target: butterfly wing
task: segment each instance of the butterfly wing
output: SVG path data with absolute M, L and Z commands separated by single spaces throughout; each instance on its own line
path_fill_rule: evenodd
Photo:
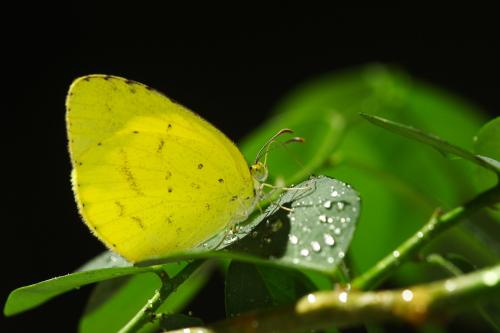
M 73 167 L 72 177 L 75 196 L 83 219 L 98 238 L 111 249 L 133 262 L 140 261 L 193 247 L 214 235 L 228 225 L 243 220 L 251 210 L 254 203 L 254 184 L 246 162 L 236 146 L 216 128 L 184 107 L 142 84 L 114 76 L 92 75 L 77 79 L 71 86 L 67 98 L 67 123 L 70 153 Z

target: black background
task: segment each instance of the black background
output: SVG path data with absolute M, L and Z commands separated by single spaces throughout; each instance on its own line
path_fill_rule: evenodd
M 136 4 L 128 6 L 121 3 L 104 5 L 80 2 L 49 6 L 23 4 L 15 8 L 4 8 L 2 24 L 3 84 L 1 104 L 2 124 L 2 243 L 3 264 L 0 300 L 3 304 L 9 290 L 69 272 L 104 249 L 79 220 L 72 196 L 69 179 L 70 166 L 66 150 L 64 115 L 64 99 L 68 86 L 73 79 L 84 74 L 99 73 L 119 75 L 145 83 L 165 93 L 199 113 L 236 141 L 264 121 L 275 103 L 288 91 L 307 79 L 323 73 L 375 62 L 396 64 L 422 79 L 450 90 L 477 104 L 492 116 L 498 111 L 499 41 L 493 10 L 455 12 L 449 8 L 439 11 L 434 8 L 389 7 L 353 8 L 302 7 L 282 4 L 273 8 L 199 6 L 193 3 L 181 8 L 168 5 Z M 63 296 L 36 310 L 8 319 L 1 317 L 2 326 L 21 332 L 39 328 L 68 332 L 74 331 L 89 288 Z M 221 300 L 222 282 L 213 280 L 201 301 L 191 307 L 216 319 L 224 312 Z

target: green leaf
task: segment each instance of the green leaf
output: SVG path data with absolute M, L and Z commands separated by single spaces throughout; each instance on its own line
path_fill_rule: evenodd
M 333 275 L 336 266 L 343 258 L 351 240 L 359 214 L 359 198 L 356 192 L 345 183 L 325 177 L 318 177 L 299 184 L 296 189 L 285 192 L 278 201 L 248 224 L 240 228 L 237 234 L 224 240 L 224 245 L 229 245 L 243 235 L 245 237 L 224 251 L 192 251 L 147 263 L 142 263 L 143 267 L 133 267 L 122 260 L 117 259 L 116 255 L 107 253 L 84 266 L 84 270 L 14 290 L 9 296 L 4 309 L 5 315 L 13 315 L 38 306 L 58 295 L 81 286 L 114 278 L 154 271 L 158 268 L 155 264 L 182 260 L 188 258 L 224 258 L 237 259 L 257 263 L 265 262 L 270 258 L 272 264 L 295 268 L 310 269 Z M 278 206 L 289 205 L 293 210 L 290 214 Z M 123 267 L 99 268 L 118 264 Z
M 484 125 L 480 130 L 474 138 L 474 150 L 477 154 L 491 158 L 496 160 L 500 160 L 500 117 L 497 117 Z
M 195 327 L 203 325 L 203 321 L 199 318 L 194 317 L 181 314 L 166 314 L 161 317 L 159 327 L 163 330 L 175 330 L 187 327 Z
M 273 300 L 265 282 L 260 275 L 255 265 L 233 261 L 230 265 L 226 276 L 225 293 L 226 317 L 232 317 L 251 310 L 270 308 L 273 304 Z
M 278 200 L 270 205 L 263 213 L 259 214 L 248 222 L 237 226 L 231 233 L 222 233 L 211 239 L 194 250 L 158 259 L 144 264 L 159 263 L 189 258 L 216 258 L 235 259 L 240 261 L 316 271 L 333 276 L 336 270 L 336 266 L 342 261 L 352 238 L 360 212 L 360 200 L 356 191 L 349 185 L 340 181 L 319 175 L 297 185 L 293 189 L 285 191 Z M 225 247 L 220 251 L 209 251 L 215 247 L 220 248 Z
M 105 253 L 90 262 L 80 269 L 78 272 L 54 278 L 27 286 L 16 289 L 10 293 L 4 307 L 4 315 L 11 316 L 38 306 L 61 294 L 88 284 L 120 277 L 153 271 L 154 267 L 133 267 L 128 263 L 124 262 L 115 255 L 110 253 Z M 97 269 L 90 270 L 92 267 Z
M 148 300 L 155 291 L 160 285 L 160 281 L 156 274 L 141 274 L 130 277 L 124 277 L 110 280 L 99 283 L 93 291 L 87 303 L 86 309 L 80 319 L 79 328 L 79 332 L 83 333 L 92 332 L 116 332 L 127 323 Z
M 79 328 L 79 332 L 113 332 L 117 331 L 127 323 L 130 319 L 148 300 L 160 286 L 160 282 L 155 274 L 140 274 L 134 276 L 115 279 L 99 283 L 94 290 L 89 299 L 83 316 L 81 318 Z M 160 307 L 159 311 L 170 313 L 179 312 L 186 305 L 206 282 L 211 271 L 211 264 L 207 262 L 203 265 L 173 292 Z M 170 276 L 175 276 L 187 265 L 184 261 L 163 266 Z M 151 326 L 159 326 L 150 324 L 142 331 L 146 331 Z
M 372 115 L 361 113 L 363 117 L 374 124 L 406 137 L 426 144 L 436 149 L 444 154 L 450 154 L 458 156 L 477 164 L 498 174 L 500 173 L 500 162 L 490 157 L 478 155 L 476 155 L 464 149 L 450 143 L 433 134 L 427 133 L 419 129 L 399 123 L 380 117 Z
M 225 239 L 224 243 L 228 245 L 242 235 L 246 237 L 223 252 L 195 251 L 164 258 L 161 262 L 181 260 L 187 258 L 207 258 L 212 257 L 237 258 L 254 262 L 265 262 L 268 258 L 275 264 L 291 267 L 311 269 L 326 273 L 333 274 L 336 264 L 341 261 L 350 242 L 359 213 L 359 198 L 356 192 L 345 183 L 324 177 L 318 177 L 302 183 L 296 187 L 304 189 L 286 191 L 280 198 L 277 204 L 272 205 L 249 224 L 239 229 L 239 233 L 230 238 Z M 17 289 L 10 294 L 4 309 L 5 315 L 13 315 L 37 306 L 60 294 L 84 285 L 119 277 L 155 271 L 157 260 L 142 267 L 124 267 L 102 268 L 78 272 Z M 110 253 L 85 265 L 85 269 L 95 268 L 113 264 L 131 265 L 118 260 Z M 278 205 L 288 205 L 294 210 L 289 214 Z M 257 224 L 261 225 L 254 229 Z
M 271 179 L 292 179 L 300 168 L 296 160 L 306 165 L 314 155 L 314 151 L 323 144 L 320 133 L 313 132 L 315 126 L 324 133 L 327 120 L 333 118 L 340 129 L 330 142 L 328 162 L 312 174 L 330 174 L 354 186 L 364 197 L 363 212 L 350 248 L 350 270 L 356 275 L 368 269 L 421 226 L 438 205 L 445 209 L 460 204 L 478 192 L 475 188 L 472 165 L 463 161 L 452 161 L 442 158 L 426 147 L 409 140 L 398 140 L 392 133 L 381 131 L 360 117 L 358 113 L 369 113 L 424 128 L 457 145 L 470 149 L 472 144 L 471 140 L 486 118 L 479 108 L 444 90 L 413 78 L 398 69 L 375 64 L 349 70 L 326 73 L 297 87 L 276 104 L 274 116 L 245 139 L 240 146 L 247 160 L 253 160 L 257 152 L 264 142 L 281 128 L 293 128 L 297 135 L 305 138 L 305 144 L 288 144 L 286 150 L 278 147 L 269 154 L 268 162 Z M 447 251 L 450 244 L 464 249 L 474 262 L 489 266 L 499 260 L 498 253 L 478 239 L 467 230 L 460 226 L 447 232 L 447 241 L 437 243 L 439 250 Z M 418 274 L 424 279 L 432 277 L 432 271 L 412 272 L 408 271 L 408 275 L 395 274 L 394 279 L 402 283 Z
M 287 191 L 263 213 L 258 216 L 250 224 L 239 228 L 246 236 L 226 249 L 231 252 L 239 252 L 269 259 L 274 263 L 289 267 L 315 270 L 331 275 L 335 270 L 336 266 L 344 257 L 353 235 L 360 210 L 360 200 L 358 194 L 349 185 L 337 180 L 321 176 L 312 178 L 295 186 L 292 190 Z M 239 236 L 237 234 L 226 242 L 231 242 Z
M 500 160 L 500 117 L 497 117 L 484 125 L 474 138 L 474 152 L 479 155 L 490 157 L 496 160 Z M 489 172 L 479 167 L 475 178 L 477 187 L 480 191 L 483 191 L 494 186 L 498 182 L 498 178 Z M 500 222 L 500 208 L 495 209 L 489 209 L 488 214 L 498 222 Z
M 250 264 L 232 261 L 228 269 L 226 276 L 225 296 L 226 314 L 229 317 L 233 317 L 245 312 L 258 309 L 263 309 L 279 305 L 291 303 L 298 298 L 314 290 L 314 287 L 306 278 L 298 272 L 274 267 Z

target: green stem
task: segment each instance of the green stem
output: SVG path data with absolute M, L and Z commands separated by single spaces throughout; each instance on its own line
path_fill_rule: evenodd
M 185 267 L 176 275 L 170 279 L 165 271 L 164 272 L 162 265 L 157 267 L 154 272 L 157 274 L 161 281 L 161 286 L 140 310 L 132 317 L 128 323 L 119 330 L 119 333 L 129 333 L 136 332 L 146 324 L 152 322 L 158 318 L 156 311 L 173 291 L 187 279 L 203 262 L 203 260 L 198 260 L 190 263 Z
M 426 224 L 416 233 L 404 242 L 394 251 L 385 257 L 363 274 L 352 281 L 352 287 L 356 289 L 365 290 L 374 288 L 386 278 L 393 273 L 395 269 L 418 253 L 420 249 L 431 241 L 439 234 L 455 225 L 461 220 L 483 207 L 491 205 L 500 202 L 500 186 L 496 186 L 480 194 L 470 201 L 443 214 L 438 210 L 434 213 Z
M 438 266 L 442 268 L 454 276 L 459 276 L 463 274 L 463 271 L 452 262 L 448 260 L 442 256 L 438 254 L 429 254 L 426 259 L 427 262 Z M 496 320 L 492 317 L 487 309 L 481 304 L 476 304 L 475 307 L 479 314 L 496 332 L 500 332 L 500 327 Z
M 300 299 L 294 304 L 277 308 L 245 313 L 240 316 L 215 323 L 204 328 L 192 328 L 190 332 L 228 333 L 232 332 L 289 333 L 325 329 L 334 325 L 339 328 L 374 322 L 399 321 L 406 321 L 418 324 L 430 319 L 440 319 L 444 315 L 453 313 L 463 305 L 500 295 L 500 264 L 496 266 L 454 278 L 415 286 L 405 289 L 400 289 L 371 292 L 365 292 L 353 290 L 349 292 L 341 290 L 333 291 L 322 291 L 307 295 Z M 185 330 L 171 331 L 176 333 L 185 332 Z

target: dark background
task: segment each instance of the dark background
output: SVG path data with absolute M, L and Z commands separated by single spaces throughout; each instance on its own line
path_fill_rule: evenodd
M 64 105 L 65 94 L 71 81 L 81 75 L 95 73 L 119 75 L 148 84 L 186 105 L 207 119 L 236 141 L 264 121 L 278 99 L 300 83 L 322 73 L 344 69 L 371 62 L 381 62 L 399 65 L 417 77 L 446 88 L 479 105 L 493 117 L 499 108 L 498 79 L 500 75 L 498 26 L 492 10 L 455 12 L 448 8 L 439 12 L 434 8 L 331 8 L 282 6 L 257 8 L 201 7 L 192 3 L 183 8 L 165 5 L 158 7 L 151 4 L 128 6 L 121 4 L 103 6 L 80 2 L 49 7 L 24 4 L 14 8 L 4 8 L 2 24 L 3 84 L 1 106 L 2 118 L 2 186 L 4 197 L 2 201 L 2 251 L 4 258 L 0 299 L 3 305 L 8 292 L 14 288 L 70 272 L 104 249 L 79 219 L 72 196 L 69 179 L 70 166 L 66 148 Z M 83 288 L 58 298 L 42 307 L 13 318 L 0 317 L 0 321 L 11 331 L 23 332 L 37 328 L 73 332 L 90 288 Z M 196 313 L 219 317 L 223 314 L 222 282 L 214 279 L 200 302 L 192 306 Z

